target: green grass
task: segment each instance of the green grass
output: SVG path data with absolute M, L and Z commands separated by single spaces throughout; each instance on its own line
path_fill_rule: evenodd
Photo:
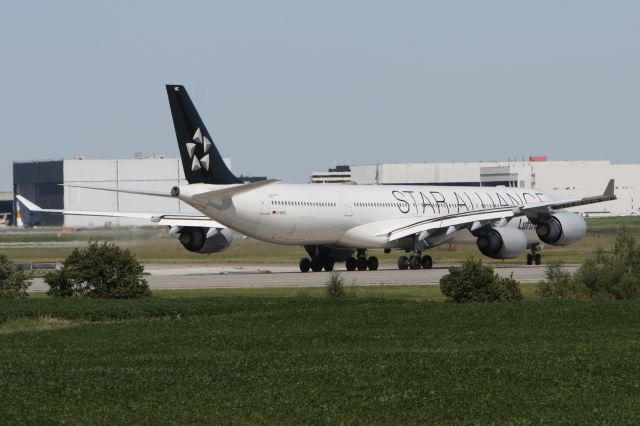
M 158 297 L 134 301 L 36 298 L 0 302 L 0 418 L 3 424 L 122 424 L 337 423 L 432 424 L 436 423 L 591 424 L 594 408 L 601 424 L 636 423 L 640 394 L 640 301 L 557 302 L 529 301 L 508 304 L 464 305 L 424 301 L 421 287 L 401 289 L 358 289 L 355 297 L 333 300 L 320 296 L 233 290 L 186 293 L 158 292 Z M 46 323 L 60 325 L 48 329 Z
M 268 264 L 297 264 L 299 258 L 309 256 L 301 246 L 284 246 L 236 237 L 232 245 L 225 252 L 206 255 L 191 253 L 184 249 L 175 237 L 168 236 L 165 230 L 153 228 L 107 228 L 76 231 L 33 231 L 26 233 L 10 233 L 0 234 L 0 243 L 19 243 L 76 242 L 82 247 L 90 240 L 112 241 L 125 248 L 131 249 L 142 262 L 149 263 Z M 581 263 L 586 255 L 599 248 L 607 248 L 612 245 L 617 229 L 621 226 L 626 226 L 633 236 L 640 237 L 640 217 L 621 217 L 617 218 L 588 218 L 588 236 L 583 242 L 566 247 L 557 247 L 546 245 L 543 254 L 545 261 L 559 261 L 565 263 Z M 61 262 L 74 250 L 70 247 L 45 246 L 39 247 L 3 247 L 0 251 L 16 262 L 48 261 Z M 472 244 L 444 245 L 428 251 L 437 264 L 459 263 L 473 255 L 479 256 L 478 248 Z M 377 255 L 382 263 L 393 264 L 397 263 L 398 251 L 387 254 L 372 250 L 371 254 Z M 523 264 L 526 260 L 526 252 L 520 258 L 506 261 L 483 258 L 486 264 Z
M 317 298 L 326 296 L 326 289 L 322 287 L 304 287 L 300 288 L 246 288 L 228 289 L 158 290 L 153 291 L 154 297 L 163 298 L 178 298 L 211 297 L 221 298 L 228 297 L 252 297 L 282 298 L 301 297 Z M 414 301 L 445 301 L 438 285 L 386 285 L 364 286 L 352 286 L 347 282 L 345 286 L 347 296 L 361 298 L 399 299 Z M 536 299 L 537 283 L 521 283 L 520 287 L 526 299 Z M 44 293 L 33 293 L 38 297 L 44 297 Z
M 590 218 L 587 219 L 587 224 L 589 229 L 595 231 L 606 231 L 615 233 L 618 227 L 624 226 L 633 232 L 640 232 L 640 216 L 620 216 L 618 217 Z
M 116 240 L 115 242 L 122 247 L 131 249 L 140 261 L 147 263 L 183 263 L 206 264 L 296 264 L 300 258 L 309 256 L 302 247 L 277 245 L 253 240 L 243 240 L 235 242 L 225 252 L 206 255 L 191 253 L 184 249 L 177 240 L 166 237 L 150 240 Z M 613 236 L 604 235 L 588 236 L 582 243 L 564 247 L 546 246 L 543 255 L 546 260 L 558 260 L 568 264 L 582 261 L 585 255 L 592 252 L 596 249 L 610 247 L 613 241 Z M 66 247 L 28 247 L 26 248 L 2 248 L 0 252 L 7 255 L 13 262 L 43 262 L 47 261 L 62 262 L 74 249 Z M 475 244 L 458 244 L 456 245 L 445 245 L 428 251 L 436 263 L 459 263 L 472 255 L 480 256 Z M 395 264 L 400 253 L 395 251 L 387 255 L 379 251 L 371 250 L 370 254 L 378 256 L 381 263 Z M 482 258 L 487 264 L 523 264 L 526 259 L 526 252 L 520 258 L 506 261 Z

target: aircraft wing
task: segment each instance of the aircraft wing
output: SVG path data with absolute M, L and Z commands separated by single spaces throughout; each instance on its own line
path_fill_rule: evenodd
M 555 210 L 584 205 L 614 200 L 617 198 L 614 193 L 615 181 L 611 179 L 602 195 L 551 201 L 529 204 L 513 207 L 502 207 L 452 214 L 404 223 L 396 222 L 394 226 L 387 223 L 377 235 L 381 236 L 386 235 L 390 242 L 411 235 L 419 234 L 417 240 L 423 240 L 436 231 L 446 229 L 446 233 L 450 234 L 462 228 L 469 228 L 472 232 L 488 224 L 499 223 L 514 217 L 525 216 L 534 220 L 551 213 Z
M 448 235 L 462 228 L 469 228 L 473 231 L 487 224 L 497 222 L 508 219 L 514 216 L 513 208 L 492 209 L 488 209 L 484 211 L 467 212 L 436 217 L 423 220 L 419 220 L 391 229 L 385 230 L 377 235 L 387 235 L 390 242 L 414 234 L 420 234 L 419 240 L 427 238 L 432 233 L 437 230 L 446 228 Z
M 515 209 L 514 214 L 518 216 L 523 214 L 530 218 L 534 218 L 541 214 L 548 213 L 553 210 L 558 210 L 578 206 L 610 201 L 617 199 L 615 192 L 615 179 L 610 179 L 603 194 L 595 196 L 591 196 L 560 200 L 555 200 L 546 202 L 523 205 Z
M 87 216 L 104 217 L 146 219 L 153 225 L 162 226 L 172 226 L 185 227 L 190 226 L 223 229 L 225 226 L 203 215 L 154 213 L 107 211 L 89 211 L 75 210 L 53 209 L 44 209 L 20 195 L 15 196 L 29 211 L 69 215 Z

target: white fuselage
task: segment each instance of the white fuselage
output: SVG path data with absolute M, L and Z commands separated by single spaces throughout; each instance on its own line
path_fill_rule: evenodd
M 394 224 L 404 221 L 412 221 L 453 215 L 499 207 L 515 207 L 552 200 L 547 194 L 537 190 L 517 188 L 493 187 L 394 186 L 377 186 L 321 184 L 294 184 L 274 183 L 247 192 L 234 194 L 231 198 L 216 196 L 215 191 L 229 186 L 201 184 L 180 186 L 180 198 L 209 217 L 239 232 L 260 240 L 282 244 L 303 245 L 313 244 L 355 248 L 412 248 L 413 239 L 391 241 L 385 236 L 376 235 L 367 228 L 373 223 L 378 230 L 384 221 Z M 524 217 L 511 220 L 510 225 L 522 229 L 530 243 L 539 243 L 532 224 Z M 469 231 L 461 230 L 450 238 L 471 240 Z M 213 190 L 212 197 L 202 195 Z

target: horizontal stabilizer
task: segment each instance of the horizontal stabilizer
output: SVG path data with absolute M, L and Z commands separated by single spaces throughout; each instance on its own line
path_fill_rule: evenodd
M 90 186 L 70 184 L 61 184 L 61 186 L 73 188 L 96 190 L 112 192 L 126 193 L 131 194 L 152 196 L 159 197 L 167 197 L 169 198 L 173 196 L 169 192 L 161 191 L 155 191 L 143 189 L 136 189 L 118 188 L 110 187 Z
M 265 186 L 270 185 L 279 181 L 279 179 L 268 179 L 266 180 L 258 181 L 245 184 L 237 185 L 227 186 L 223 188 L 210 191 L 193 195 L 193 199 L 207 199 L 225 197 L 230 197 L 234 195 L 254 190 L 261 187 Z
M 15 196 L 19 202 L 24 205 L 26 209 L 32 212 L 82 216 L 104 217 L 125 218 L 148 220 L 152 225 L 165 226 L 178 226 L 185 227 L 190 226 L 222 229 L 227 227 L 203 215 L 189 214 L 177 214 L 134 212 L 108 211 L 91 211 L 55 209 L 48 209 L 42 208 L 21 195 Z

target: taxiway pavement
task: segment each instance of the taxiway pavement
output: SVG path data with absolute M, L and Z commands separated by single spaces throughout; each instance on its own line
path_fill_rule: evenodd
M 209 289 L 234 288 L 316 287 L 325 285 L 329 274 L 325 272 L 316 272 L 300 273 L 296 265 L 145 265 L 146 277 L 152 289 Z M 435 265 L 431 270 L 399 270 L 391 265 L 382 265 L 378 271 L 348 271 L 338 268 L 348 285 L 366 286 L 373 285 L 437 285 L 441 277 L 448 273 L 449 265 Z M 538 282 L 544 279 L 545 266 L 494 266 L 494 270 L 501 276 L 511 276 L 521 282 Z M 41 278 L 34 279 L 29 291 L 47 291 L 48 287 Z M 572 272 L 576 270 L 578 266 L 565 266 L 565 269 Z

